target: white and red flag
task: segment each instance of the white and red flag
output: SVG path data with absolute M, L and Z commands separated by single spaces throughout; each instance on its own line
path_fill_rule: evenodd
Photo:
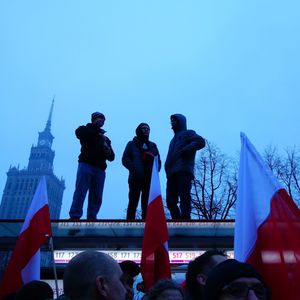
M 21 288 L 24 284 L 33 280 L 40 280 L 40 248 L 52 234 L 50 218 L 46 182 L 44 175 L 38 185 L 33 198 L 20 233 L 0 286 L 0 299 L 9 294 L 15 292 Z
M 158 169 L 158 161 L 156 156 L 153 165 L 152 172 L 149 196 L 146 218 L 143 243 L 142 247 L 141 268 L 141 272 L 146 290 L 152 287 L 155 282 L 161 279 L 167 278 L 171 278 L 171 274 L 168 250 L 168 230 L 164 211 L 162 201 L 160 183 Z
M 241 133 L 241 147 L 239 177 L 238 182 L 238 196 L 237 200 L 234 245 L 234 255 L 237 260 L 248 262 L 256 268 L 261 274 L 272 291 L 272 300 L 293 300 L 300 299 L 300 212 L 296 205 L 275 177 L 270 169 L 266 164 L 248 139 L 245 134 Z

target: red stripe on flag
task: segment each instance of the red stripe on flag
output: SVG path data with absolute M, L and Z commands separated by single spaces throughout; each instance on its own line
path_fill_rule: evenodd
M 145 288 L 148 289 L 152 287 L 154 283 L 160 279 L 167 278 L 171 277 L 169 257 L 168 252 L 164 245 L 164 244 L 168 239 L 168 235 L 167 226 L 162 226 L 162 222 L 166 222 L 164 212 L 161 208 L 162 208 L 162 202 L 161 195 L 151 202 L 146 213 L 154 217 L 151 218 L 151 222 L 146 223 L 145 228 L 141 264 L 141 269 L 143 277 Z
M 165 215 L 163 209 L 161 196 L 160 195 L 154 199 L 148 206 L 147 210 L 147 214 L 151 215 L 151 222 L 146 222 L 145 227 L 144 236 L 148 238 L 143 240 L 143 244 L 144 254 L 147 256 L 152 253 L 158 247 L 156 246 L 162 244 L 168 240 L 168 233 L 167 226 L 161 226 L 164 222 L 166 225 Z
M 300 299 L 300 213 L 298 208 L 279 182 L 245 134 L 241 134 L 241 140 L 242 144 L 240 158 L 240 164 L 236 212 L 235 235 L 235 245 L 234 249 L 236 258 L 242 261 L 246 261 L 252 265 L 261 273 L 267 284 L 272 290 L 272 300 L 293 300 Z
M 141 265 L 141 272 L 146 290 L 152 287 L 155 282 L 164 278 L 171 278 L 170 264 L 167 245 L 168 237 L 168 231 L 161 197 L 159 177 L 157 168 L 156 159 L 153 165 L 152 172 L 147 211 L 142 250 Z
M 8 265 L 3 279 L 1 283 L 0 290 L 0 298 L 5 295 L 16 291 L 22 287 L 23 283 L 21 275 L 21 272 L 35 254 L 52 234 L 51 225 L 49 215 L 49 205 L 44 205 L 40 210 L 36 212 L 34 216 L 33 216 L 27 229 L 22 232 L 18 239 L 14 250 Z
M 294 300 L 299 299 L 300 291 L 300 211 L 284 189 L 280 189 L 273 197 L 271 201 L 271 209 L 270 214 L 263 224 L 259 227 L 255 246 L 247 261 L 259 271 L 265 280 L 267 284 L 272 290 L 272 300 Z

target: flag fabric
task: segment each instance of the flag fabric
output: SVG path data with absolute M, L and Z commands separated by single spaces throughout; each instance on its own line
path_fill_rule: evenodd
M 0 286 L 0 299 L 9 294 L 15 292 L 21 288 L 24 284 L 33 280 L 40 280 L 40 248 L 44 243 L 52 234 L 49 210 L 46 183 L 45 177 L 43 176 L 40 181 L 35 192 L 34 196 L 25 219 L 20 233 Z
M 148 205 L 147 209 L 142 249 L 141 266 L 141 272 L 146 290 L 152 287 L 155 282 L 161 279 L 167 278 L 171 278 L 171 274 L 168 250 L 168 230 L 165 216 L 162 201 L 158 168 L 158 159 L 155 157 L 152 169 L 152 173 L 150 187 Z
M 300 211 L 288 194 L 275 177 L 270 169 L 248 139 L 245 134 L 241 133 L 241 148 L 236 213 L 234 247 L 235 259 L 249 263 L 255 267 L 261 274 L 272 291 L 272 300 L 293 300 L 300 299 Z

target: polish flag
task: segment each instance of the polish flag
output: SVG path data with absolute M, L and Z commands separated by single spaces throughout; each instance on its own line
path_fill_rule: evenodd
M 239 177 L 238 182 L 238 195 L 236 209 L 236 215 L 234 245 L 234 254 L 236 259 L 242 261 L 249 263 L 255 267 L 261 274 L 272 291 L 272 300 L 293 300 L 300 299 L 300 212 L 296 205 L 275 177 L 270 169 L 266 164 L 248 139 L 245 134 L 241 133 L 241 147 Z
M 33 280 L 40 280 L 40 248 L 52 234 L 49 210 L 46 183 L 45 177 L 42 177 L 35 192 L 34 196 L 17 241 L 0 286 L 0 300 L 6 295 L 17 291 L 25 284 Z
M 141 267 L 141 272 L 146 290 L 150 289 L 159 279 L 171 278 L 171 274 L 168 250 L 168 230 L 165 216 L 162 201 L 158 168 L 158 160 L 156 156 L 153 165 L 148 203 L 142 248 Z

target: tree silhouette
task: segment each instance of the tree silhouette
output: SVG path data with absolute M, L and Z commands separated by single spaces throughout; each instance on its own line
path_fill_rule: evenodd
M 214 144 L 212 142 L 206 141 L 206 147 L 200 151 L 195 163 L 195 178 L 194 180 L 191 194 L 192 198 L 192 214 L 193 218 L 211 220 L 232 218 L 233 216 L 232 208 L 234 207 L 236 201 L 237 181 L 237 164 L 234 160 L 221 153 L 220 149 Z

